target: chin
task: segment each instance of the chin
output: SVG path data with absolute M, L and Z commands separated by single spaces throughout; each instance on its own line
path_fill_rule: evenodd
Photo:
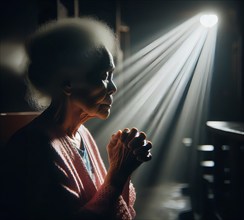
M 105 120 L 109 117 L 110 113 L 110 108 L 102 107 L 101 109 L 100 107 L 96 113 L 96 117 L 100 119 Z
M 103 115 L 99 115 L 98 118 L 104 120 L 106 120 L 109 116 L 111 114 L 107 114 L 105 115 L 104 113 Z
M 105 120 L 110 116 L 110 110 L 106 110 L 108 111 L 99 112 L 97 117 L 100 119 Z

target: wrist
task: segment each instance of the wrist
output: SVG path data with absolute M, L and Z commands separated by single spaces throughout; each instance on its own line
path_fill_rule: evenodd
M 130 178 L 126 175 L 122 175 L 118 173 L 111 170 L 109 170 L 105 179 L 105 183 L 106 183 L 112 186 L 113 187 L 114 187 L 121 192 L 123 191 L 124 186 L 128 180 Z

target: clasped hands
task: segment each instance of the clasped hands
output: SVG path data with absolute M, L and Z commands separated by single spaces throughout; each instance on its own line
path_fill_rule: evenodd
M 144 162 L 151 160 L 152 156 L 150 150 L 152 147 L 152 143 L 146 139 L 146 134 L 143 132 L 139 132 L 135 127 L 130 130 L 127 128 L 122 131 L 120 130 L 115 134 L 113 134 L 109 143 L 107 147 L 109 163 L 109 173 L 112 173 L 112 175 L 128 178 L 132 173 L 136 169 Z

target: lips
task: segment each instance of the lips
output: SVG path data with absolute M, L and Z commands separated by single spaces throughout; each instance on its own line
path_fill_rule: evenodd
M 103 108 L 107 108 L 109 109 L 113 106 L 105 104 L 101 104 L 102 109 Z
M 100 104 L 102 105 L 109 106 L 111 109 L 113 101 L 112 97 L 109 97 L 105 98 L 105 100 Z
M 112 103 L 101 103 L 101 106 L 107 107 L 111 108 L 112 107 Z

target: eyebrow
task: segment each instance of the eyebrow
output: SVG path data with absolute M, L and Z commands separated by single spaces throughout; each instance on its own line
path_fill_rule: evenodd
M 115 69 L 115 65 L 110 62 L 108 65 L 104 66 L 104 71 L 106 71 L 113 72 Z

